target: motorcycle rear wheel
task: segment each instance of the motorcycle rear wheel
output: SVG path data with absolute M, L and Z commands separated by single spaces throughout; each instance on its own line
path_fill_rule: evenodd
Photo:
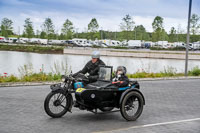
M 140 93 L 133 91 L 131 92 L 130 92 L 126 95 L 125 96 L 122 101 L 122 103 L 120 109 L 121 114 L 125 120 L 126 119 L 128 121 L 135 121 L 141 114 L 143 110 L 144 101 Z

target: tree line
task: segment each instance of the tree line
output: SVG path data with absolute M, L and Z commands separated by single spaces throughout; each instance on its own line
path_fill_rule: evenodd
M 56 33 L 55 31 L 55 27 L 51 18 L 47 17 L 41 26 L 41 31 L 38 30 L 37 29 L 35 33 L 34 30 L 33 23 L 30 18 L 26 18 L 24 22 L 24 28 L 23 33 L 22 35 L 18 35 L 18 37 L 22 37 L 33 38 L 33 37 L 45 39 L 51 39 L 68 40 L 74 38 L 84 38 L 93 40 L 98 39 L 106 39 L 121 40 L 119 41 L 126 40 L 137 40 L 154 41 L 152 42 L 161 41 L 165 41 L 174 42 L 181 41 L 186 42 L 186 35 L 180 26 L 176 29 L 175 27 L 171 27 L 171 29 L 168 34 L 163 26 L 164 20 L 162 17 L 158 16 L 155 17 L 152 23 L 153 32 L 147 32 L 144 26 L 142 25 L 135 25 L 135 22 L 134 22 L 132 17 L 128 14 L 123 17 L 119 26 L 119 27 L 121 31 L 111 31 L 99 30 L 99 25 L 96 18 L 92 18 L 90 22 L 87 27 L 87 31 L 85 32 L 78 33 L 74 30 L 77 29 L 74 27 L 73 22 L 68 19 L 66 19 L 62 26 L 60 34 Z M 200 34 L 199 36 L 200 30 L 200 17 L 196 14 L 192 14 L 191 21 L 190 20 L 191 26 L 191 42 L 200 41 Z M 14 35 L 13 28 L 13 21 L 7 18 L 3 18 L 1 22 L 0 36 L 1 35 L 7 37 L 11 36 L 9 35 Z

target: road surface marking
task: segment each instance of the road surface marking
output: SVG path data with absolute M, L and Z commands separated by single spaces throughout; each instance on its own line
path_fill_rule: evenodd
M 166 122 L 161 123 L 149 124 L 144 125 L 134 126 L 126 128 L 122 128 L 114 130 L 107 131 L 93 132 L 94 133 L 108 133 L 118 131 L 122 131 L 132 129 L 140 128 L 151 127 L 156 126 L 167 125 L 181 123 L 187 122 L 198 121 L 200 120 L 200 118 L 195 118 L 193 119 L 189 119 L 176 121 Z

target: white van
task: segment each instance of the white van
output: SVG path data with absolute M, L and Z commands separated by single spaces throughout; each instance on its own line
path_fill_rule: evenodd
M 0 37 L 0 43 L 3 42 L 5 42 L 5 37 L 1 36 Z
M 128 48 L 141 48 L 142 46 L 142 41 L 140 40 L 130 40 L 126 43 L 128 44 Z
M 43 45 L 47 45 L 48 41 L 47 39 L 40 39 L 39 38 L 38 43 Z
M 175 47 L 185 47 L 185 43 L 181 42 L 175 42 L 173 43 Z
M 12 37 L 10 37 L 4 40 L 6 41 L 4 42 L 9 43 L 14 43 L 19 39 Z
M 121 46 L 123 44 L 121 42 L 116 40 L 105 39 L 103 40 L 99 40 L 99 41 L 102 45 L 109 46 Z
M 194 43 L 190 43 L 189 45 L 191 49 L 195 50 L 199 50 L 200 48 L 200 42 L 192 42 Z
M 76 38 L 72 39 L 73 43 L 77 44 L 76 45 L 85 47 L 89 45 L 88 44 L 87 39 L 83 39 Z

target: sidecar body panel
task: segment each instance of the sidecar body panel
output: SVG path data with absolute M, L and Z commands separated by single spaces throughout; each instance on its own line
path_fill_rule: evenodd
M 93 89 L 86 89 L 80 92 L 76 91 L 75 95 L 76 99 L 81 105 L 82 102 L 82 104 L 95 107 L 102 106 L 103 103 L 107 101 L 107 102 L 111 101 L 116 97 L 114 97 L 116 94 L 116 92 L 110 91 L 97 90 Z
M 135 87 L 136 86 L 119 87 L 121 88 L 119 88 L 115 86 L 110 86 L 106 88 L 97 87 L 91 88 L 91 86 L 88 87 L 88 89 L 86 85 L 86 88 L 78 88 L 75 93 L 76 100 L 81 104 L 93 107 L 93 108 L 106 107 L 119 107 L 120 103 L 120 99 L 122 94 L 127 90 Z M 136 89 L 138 88 L 134 88 Z

